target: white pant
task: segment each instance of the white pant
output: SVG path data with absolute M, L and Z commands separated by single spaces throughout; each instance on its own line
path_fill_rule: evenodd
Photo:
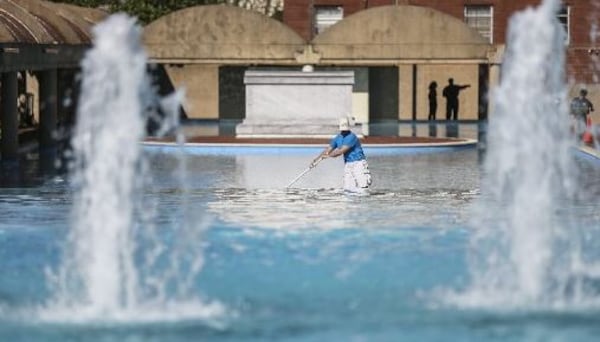
M 358 161 L 345 163 L 344 172 L 344 190 L 353 191 L 358 191 L 366 189 L 371 185 L 372 181 L 371 175 L 369 170 L 367 160 L 362 160 Z
M 579 139 L 584 133 L 587 129 L 587 117 L 579 117 L 573 116 L 572 119 L 574 132 Z

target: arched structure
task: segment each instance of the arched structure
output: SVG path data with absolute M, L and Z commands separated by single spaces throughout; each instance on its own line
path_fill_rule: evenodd
M 297 65 L 296 56 L 302 52 L 307 43 L 300 36 L 284 24 L 265 15 L 234 6 L 222 5 L 209 5 L 186 8 L 172 13 L 160 18 L 144 27 L 143 41 L 151 61 L 160 65 L 155 71 L 160 74 L 162 92 L 169 92 L 175 87 L 185 87 L 188 95 L 185 107 L 186 114 L 192 118 L 236 118 L 243 117 L 245 109 L 245 97 L 243 79 L 245 69 L 252 65 Z
M 161 63 L 207 63 L 230 64 L 296 64 L 295 54 L 302 51 L 306 43 L 301 37 L 284 24 L 265 15 L 234 6 L 220 5 L 208 5 L 188 8 L 175 12 L 160 18 L 146 26 L 144 30 L 143 40 L 151 60 Z
M 476 119 L 486 114 L 481 112 L 483 95 L 487 90 L 489 57 L 493 47 L 474 30 L 458 19 L 430 8 L 404 5 L 375 7 L 355 13 L 332 26 L 308 43 L 287 26 L 267 16 L 233 6 L 212 5 L 187 8 L 162 17 L 145 27 L 143 38 L 151 61 L 160 64 L 159 70 L 168 81 L 165 90 L 184 86 L 189 94 L 186 109 L 188 117 L 218 119 L 229 118 L 242 119 L 245 114 L 244 73 L 247 68 L 301 67 L 308 64 L 321 68 L 348 68 L 356 72 L 352 113 L 360 122 L 366 123 L 373 120 L 427 119 L 427 85 L 435 80 L 440 86 L 440 119 L 444 118 L 442 88 L 449 78 L 455 78 L 458 84 L 472 84 L 461 96 L 463 114 L 460 119 Z
M 465 60 L 486 62 L 490 45 L 482 36 L 458 19 L 427 7 L 409 6 L 381 6 L 358 12 L 340 21 L 312 40 L 313 48 L 320 57 L 320 63 L 351 64 L 378 64 L 387 63 L 396 64 L 401 61 L 428 60 Z
M 402 5 L 376 7 L 358 12 L 338 22 L 313 39 L 310 48 L 312 55 L 308 60 L 314 64 L 346 66 L 368 66 L 354 71 L 364 75 L 358 78 L 355 87 L 353 115 L 363 122 L 378 120 L 426 120 L 429 114 L 428 89 L 433 82 L 439 84 L 437 119 L 446 119 L 445 100 L 441 92 L 449 78 L 455 78 L 460 83 L 472 85 L 460 98 L 462 105 L 461 119 L 475 120 L 486 115 L 485 94 L 488 88 L 490 55 L 495 48 L 477 32 L 455 17 L 426 7 Z

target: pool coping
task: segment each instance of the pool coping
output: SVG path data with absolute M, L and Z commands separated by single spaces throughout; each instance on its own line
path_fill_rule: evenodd
M 588 146 L 579 146 L 578 148 L 580 152 L 584 153 L 586 155 L 596 159 L 596 160 L 600 161 L 600 150 L 598 150 L 592 147 Z
M 306 148 L 323 147 L 327 145 L 326 141 L 322 143 L 277 143 L 273 142 L 269 143 L 238 143 L 224 142 L 220 143 L 200 142 L 187 142 L 180 144 L 170 141 L 143 141 L 142 144 L 146 146 L 160 146 L 203 147 L 212 148 L 216 147 L 233 148 L 242 148 L 246 147 L 257 148 L 273 148 L 277 149 L 286 148 Z M 442 147 L 446 148 L 451 147 L 467 147 L 476 146 L 478 141 L 474 139 L 465 139 L 467 138 L 454 141 L 429 142 L 425 143 L 421 142 L 415 143 L 362 143 L 363 148 L 379 148 L 388 149 L 411 148 L 428 147 L 426 148 Z

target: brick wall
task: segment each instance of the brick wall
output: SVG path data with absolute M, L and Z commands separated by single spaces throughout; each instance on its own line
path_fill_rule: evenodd
M 567 50 L 567 74 L 570 82 L 575 83 L 584 83 L 586 84 L 599 83 L 600 79 L 600 69 L 599 56 L 589 54 L 588 49 L 581 48 L 579 49 L 571 49 Z
M 312 11 L 312 0 L 286 0 L 284 3 L 285 5 L 283 13 L 283 22 L 295 31 L 306 40 L 310 40 L 310 33 L 312 21 L 311 15 Z
M 397 4 L 430 7 L 462 20 L 464 20 L 464 5 L 493 5 L 494 16 L 493 43 L 498 44 L 505 44 L 509 18 L 516 12 L 539 4 L 541 0 L 402 0 L 286 0 L 283 18 L 284 22 L 308 41 L 312 39 L 311 33 L 312 21 L 312 6 L 327 5 L 334 5 L 344 7 L 344 18 L 363 9 L 379 6 Z M 591 37 L 590 32 L 591 27 L 595 25 L 600 26 L 600 1 L 584 0 L 565 0 L 565 4 L 570 6 L 570 40 L 567 52 L 567 72 L 571 80 L 580 83 L 598 82 L 598 65 L 587 51 L 593 48 L 600 48 L 600 33 L 595 42 Z

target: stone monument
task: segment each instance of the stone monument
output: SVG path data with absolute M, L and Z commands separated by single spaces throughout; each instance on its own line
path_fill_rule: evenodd
M 339 117 L 350 117 L 352 112 L 352 90 L 354 82 L 354 71 L 312 71 L 312 67 L 304 67 L 303 71 L 269 70 L 249 70 L 245 72 L 244 81 L 246 88 L 246 116 L 243 122 L 236 127 L 236 136 L 249 137 L 330 137 L 338 131 L 337 125 Z M 360 127 L 352 127 L 356 134 L 361 134 Z

